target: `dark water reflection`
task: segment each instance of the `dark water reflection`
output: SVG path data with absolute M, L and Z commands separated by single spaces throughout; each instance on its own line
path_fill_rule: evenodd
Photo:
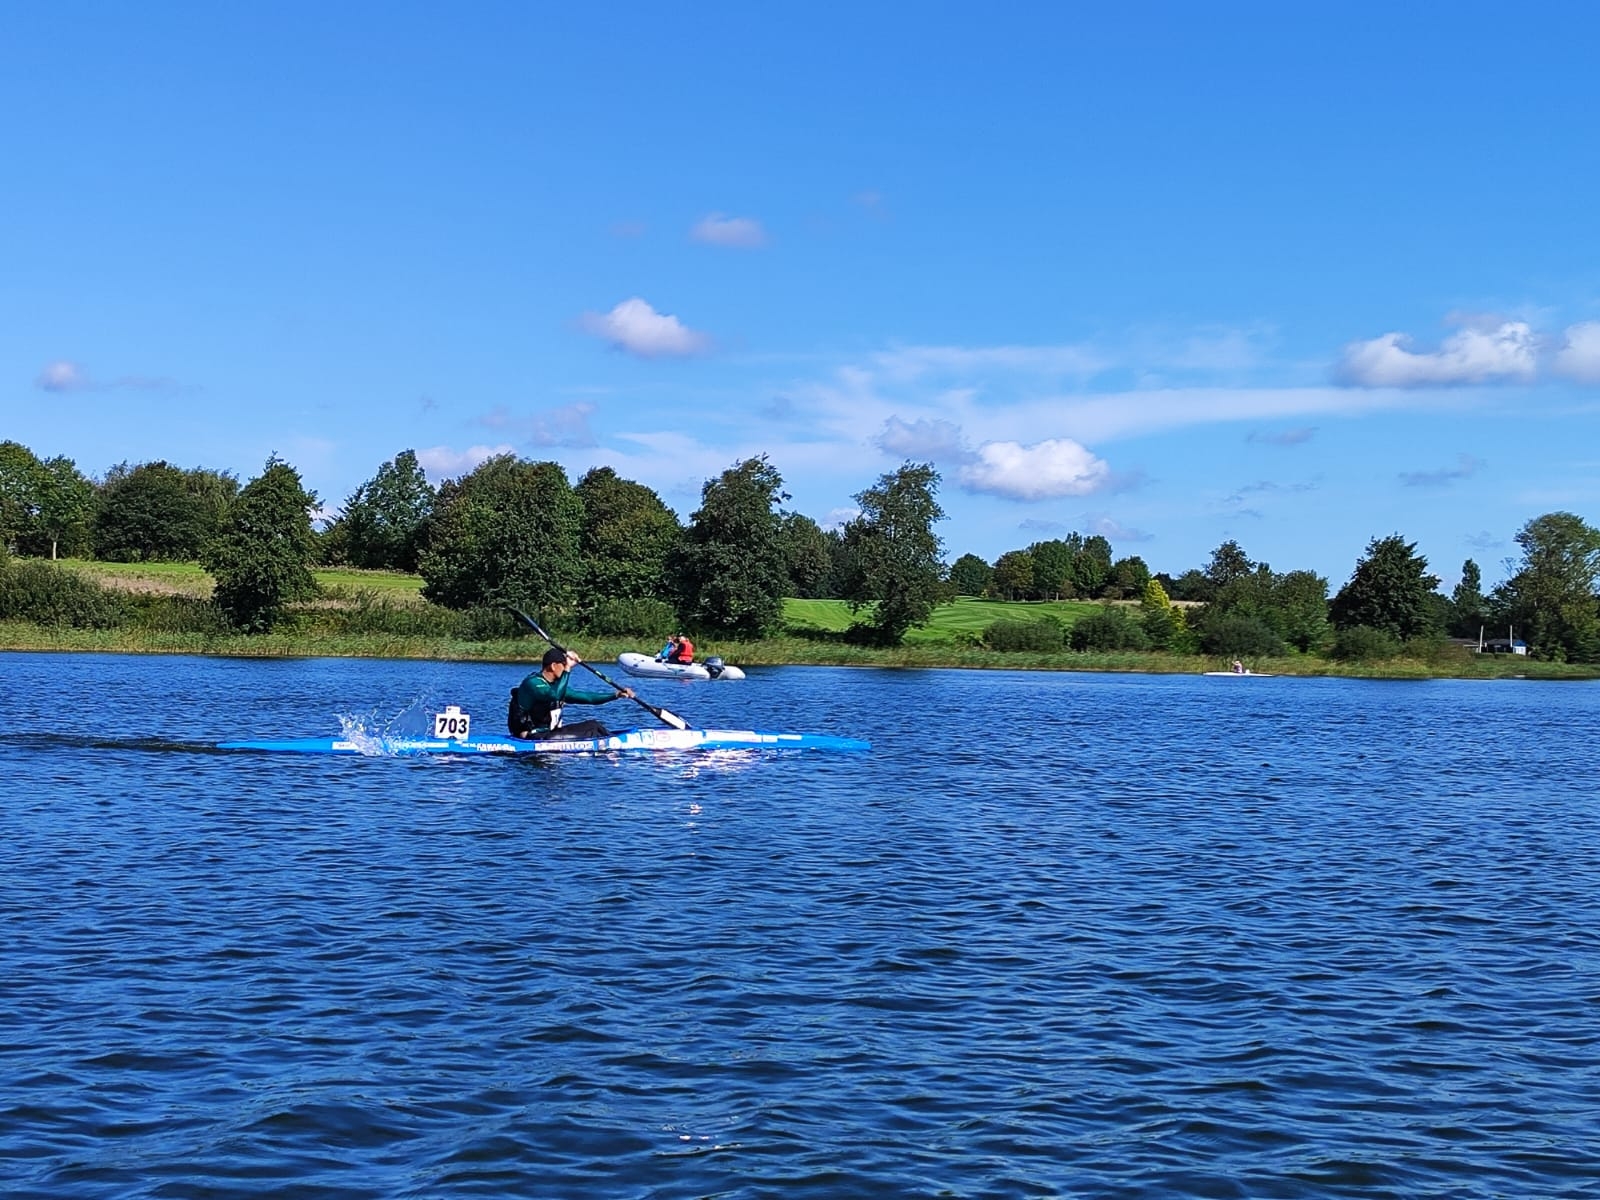
M 516 672 L 503 666 L 212 659 L 0 655 L 0 1192 L 25 1197 L 860 1196 L 1590 1196 L 1600 1175 L 1600 805 L 1594 780 L 1600 688 L 1586 684 L 1336 681 L 799 669 L 756 672 L 746 684 L 646 685 L 645 695 L 698 723 L 868 734 L 871 755 L 744 754 L 539 761 L 303 759 L 209 751 L 226 736 L 331 734 L 340 714 L 380 721 L 457 701 L 492 728 Z

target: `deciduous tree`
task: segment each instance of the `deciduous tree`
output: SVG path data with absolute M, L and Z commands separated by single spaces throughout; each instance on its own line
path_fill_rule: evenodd
M 780 531 L 789 582 L 788 594 L 799 598 L 831 598 L 834 555 L 827 535 L 813 519 L 799 513 L 790 512 L 782 514 Z
M 1516 536 L 1524 555 L 1514 575 L 1500 588 L 1497 598 L 1509 622 L 1515 625 L 1535 656 L 1556 661 L 1600 661 L 1600 618 L 1595 595 L 1600 573 L 1600 532 L 1571 512 L 1555 512 L 1530 520 Z
M 289 604 L 315 596 L 317 587 L 309 569 L 316 550 L 310 515 L 318 498 L 304 488 L 297 471 L 275 455 L 268 458 L 262 474 L 248 482 L 228 509 L 221 533 L 209 542 L 202 561 L 215 578 L 214 600 L 233 625 L 249 632 L 267 632 L 280 620 Z
M 162 460 L 133 466 L 123 463 L 111 468 L 101 485 L 91 531 L 95 557 L 110 561 L 185 561 L 200 558 L 222 526 L 224 514 L 239 488 L 232 475 L 201 469 L 185 471 Z
M 346 560 L 356 567 L 416 572 L 437 494 L 420 467 L 414 450 L 407 449 L 380 467 L 374 477 L 361 485 L 347 500 L 338 521 Z
M 584 507 L 559 463 L 531 462 L 507 453 L 490 459 L 462 478 L 445 481 L 438 493 L 426 547 L 419 560 L 424 598 L 456 610 L 510 604 L 549 618 L 573 613 L 582 576 L 581 539 Z
M 952 565 L 949 574 L 949 581 L 957 595 L 971 596 L 975 597 L 983 595 L 993 578 L 993 569 L 985 560 L 974 554 L 969 553 L 961 555 Z
M 679 591 L 679 612 L 684 621 L 698 630 L 757 638 L 780 626 L 783 600 L 789 581 L 778 506 L 786 498 L 780 474 L 763 455 L 739 462 L 703 486 L 701 502 L 672 558 L 672 572 Z
M 875 485 L 854 496 L 861 514 L 845 526 L 844 537 L 854 556 L 856 572 L 845 595 L 853 613 L 869 612 L 867 619 L 859 625 L 877 645 L 899 645 L 910 628 L 925 623 L 941 596 L 941 541 L 932 528 L 945 514 L 936 499 L 940 476 L 931 463 L 905 463 L 895 471 L 881 476 Z

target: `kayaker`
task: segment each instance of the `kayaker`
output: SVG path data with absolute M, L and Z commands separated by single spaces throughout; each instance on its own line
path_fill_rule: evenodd
M 551 647 L 544 655 L 539 670 L 530 674 L 512 691 L 508 712 L 508 729 L 512 737 L 525 740 L 568 739 L 585 739 L 609 736 L 609 731 L 600 721 L 588 720 L 569 725 L 562 723 L 562 706 L 567 703 L 598 705 L 620 698 L 633 698 L 633 689 L 622 688 L 609 692 L 582 691 L 571 686 L 571 668 L 582 660 L 575 654 Z
M 680 633 L 676 635 L 677 649 L 675 655 L 670 655 L 668 661 L 684 664 L 692 664 L 695 650 L 693 642 L 684 634 Z

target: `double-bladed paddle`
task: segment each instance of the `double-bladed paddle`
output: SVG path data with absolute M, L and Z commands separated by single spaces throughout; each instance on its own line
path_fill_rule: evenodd
M 669 711 L 650 704 L 636 695 L 628 697 L 669 726 L 679 730 L 686 730 L 690 727 L 684 719 Z M 506 609 L 518 618 L 553 648 L 566 653 L 571 653 L 554 640 L 537 622 L 517 608 L 506 604 Z M 624 689 L 580 657 L 579 663 L 604 682 L 620 693 Z

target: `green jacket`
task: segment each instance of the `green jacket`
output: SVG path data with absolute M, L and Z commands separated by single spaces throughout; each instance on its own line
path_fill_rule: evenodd
M 572 671 L 568 670 L 553 684 L 545 680 L 540 670 L 530 673 L 516 689 L 517 704 L 530 721 L 534 731 L 544 732 L 556 727 L 557 718 L 563 703 L 571 703 L 597 705 L 606 703 L 619 698 L 616 691 L 597 692 L 581 690 L 571 685 Z

